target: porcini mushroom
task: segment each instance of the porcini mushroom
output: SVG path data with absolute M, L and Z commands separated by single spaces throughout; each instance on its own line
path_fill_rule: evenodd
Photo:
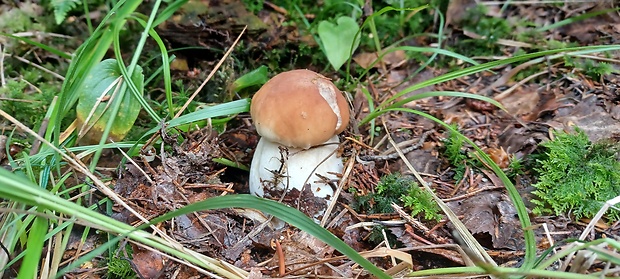
M 278 74 L 262 86 L 252 99 L 250 112 L 258 133 L 261 137 L 255 151 L 250 170 L 250 193 L 263 197 L 266 193 L 287 191 L 294 188 L 300 191 L 308 183 L 315 197 L 327 198 L 333 196 L 333 189 L 322 179 L 337 180 L 337 174 L 342 173 L 343 167 L 341 159 L 337 157 L 336 152 L 340 141 L 337 135 L 345 129 L 349 121 L 349 107 L 341 92 L 328 78 L 309 70 L 294 70 Z

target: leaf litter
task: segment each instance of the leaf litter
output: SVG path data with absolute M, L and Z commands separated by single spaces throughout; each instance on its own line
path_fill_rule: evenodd
M 584 74 L 578 77 L 587 80 L 587 86 L 579 79 L 569 78 L 569 69 L 560 66 L 537 83 L 518 85 L 510 92 L 501 95 L 502 91 L 515 85 L 509 78 L 504 83 L 498 83 L 495 75 L 480 73 L 414 92 L 409 95 L 438 90 L 469 92 L 490 92 L 500 96 L 508 114 L 484 104 L 458 98 L 437 97 L 413 102 L 406 105 L 439 116 L 449 123 L 456 123 L 462 132 L 494 157 L 497 163 L 505 168 L 510 157 L 522 158 L 536 152 L 538 144 L 549 139 L 550 129 L 565 129 L 575 125 L 583 128 L 593 140 L 604 138 L 618 125 L 617 90 L 608 90 L 614 75 L 603 77 L 602 82 L 590 80 Z M 460 181 L 453 180 L 455 170 L 442 157 L 446 134 L 441 127 L 425 118 L 404 113 L 389 113 L 383 117 L 395 140 L 409 146 L 428 132 L 421 145 L 407 152 L 406 156 L 431 184 L 439 196 L 445 199 L 473 235 L 497 259 L 508 264 L 523 255 L 523 233 L 514 207 L 502 189 L 502 185 L 493 173 L 473 170 L 479 167 L 471 166 Z M 352 277 L 356 273 L 346 260 L 337 258 L 333 249 L 315 240 L 305 233 L 288 226 L 280 230 L 260 225 L 261 218 L 249 217 L 258 214 L 229 210 L 221 210 L 178 218 L 168 230 L 182 243 L 216 258 L 222 258 L 248 270 L 258 268 L 263 275 L 276 276 L 283 262 L 287 275 L 311 274 L 327 276 Z M 172 209 L 188 203 L 187 197 L 191 196 L 191 202 L 226 193 L 211 185 L 232 185 L 231 192 L 246 193 L 245 178 L 238 178 L 239 171 L 225 169 L 209 160 L 222 154 L 235 162 L 249 162 L 257 137 L 252 126 L 231 129 L 219 136 L 201 140 L 187 139 L 180 148 L 172 144 L 174 150 L 155 163 L 153 176 L 159 185 L 151 189 L 136 187 L 122 194 L 157 215 L 162 208 Z M 450 223 L 440 222 L 425 232 L 407 223 L 386 227 L 382 230 L 398 238 L 400 250 L 407 251 L 413 256 L 413 270 L 464 264 L 462 253 L 442 246 L 453 242 Z M 358 251 L 368 251 L 374 249 L 367 240 L 372 230 L 357 225 L 366 222 L 376 223 L 401 220 L 398 215 L 388 214 L 367 215 L 345 206 L 353 202 L 354 197 L 344 191 L 334 212 L 338 213 L 328 229 Z M 416 66 L 409 63 L 402 63 L 402 54 L 386 56 L 384 64 L 391 68 L 368 88 L 378 103 L 399 90 L 440 74 L 442 70 L 426 69 L 409 79 Z M 349 182 L 343 190 L 354 189 L 360 193 L 372 193 L 381 175 L 396 172 L 408 174 L 401 159 L 393 158 L 355 162 Z M 368 131 L 360 132 L 371 146 L 346 141 L 344 156 L 349 161 L 347 150 L 359 150 L 362 156 L 376 155 L 378 150 L 388 156 L 390 147 L 379 132 L 373 143 L 367 140 Z M 535 222 L 548 224 L 557 241 L 569 236 L 577 224 L 559 216 L 554 218 L 536 218 Z M 297 201 L 309 199 L 298 191 L 282 201 L 311 215 L 318 210 L 302 206 Z M 360 95 L 356 94 L 353 113 L 359 121 L 370 111 Z M 529 195 L 531 181 L 527 174 L 515 177 L 525 198 Z M 372 53 L 357 55 L 355 61 L 366 69 L 373 58 Z M 540 227 L 535 231 L 542 249 L 551 245 Z M 544 9 L 520 6 L 514 12 L 535 10 L 534 16 L 539 18 Z M 391 267 L 391 262 L 374 260 L 387 270 Z M 205 188 L 188 188 L 184 185 L 205 185 Z M 122 178 L 117 184 L 118 190 L 123 188 Z M 571 36 L 564 29 L 560 35 Z M 258 228 L 260 233 L 251 233 Z
M 480 73 L 423 89 L 408 95 L 440 90 L 479 93 L 498 96 L 508 113 L 483 104 L 460 98 L 437 97 L 411 102 L 405 106 L 427 112 L 459 127 L 462 132 L 489 153 L 495 154 L 496 162 L 505 168 L 510 157 L 523 158 L 536 152 L 540 143 L 549 140 L 551 129 L 570 130 L 574 125 L 582 128 L 593 141 L 609 138 L 614 131 L 620 131 L 618 74 L 609 74 L 594 80 L 563 65 L 556 64 L 547 75 L 540 75 L 538 81 L 520 85 L 494 74 Z M 214 163 L 212 159 L 221 157 L 248 165 L 258 138 L 248 121 L 219 135 L 207 128 L 191 134 L 161 135 L 168 147 L 153 147 L 139 159 L 138 167 L 128 164 L 114 184 L 114 190 L 143 215 L 152 217 L 210 197 L 232 193 L 247 193 L 247 175 L 240 170 Z M 263 224 L 268 218 L 259 212 L 230 209 L 187 214 L 160 225 L 167 234 L 187 247 L 250 271 L 252 278 L 282 276 L 280 269 L 284 263 L 285 275 L 353 277 L 359 274 L 358 268 L 339 256 L 334 250 L 305 233 L 289 226 L 279 229 Z M 461 179 L 454 179 L 457 169 L 444 159 L 445 139 L 449 137 L 442 127 L 423 117 L 393 111 L 383 116 L 384 122 L 395 141 L 405 147 L 414 145 L 423 137 L 421 144 L 404 154 L 440 197 L 444 199 L 478 241 L 500 263 L 516 265 L 523 252 L 522 229 L 516 216 L 516 211 L 495 175 L 476 165 L 468 164 Z M 468 260 L 455 243 L 451 224 L 445 221 L 425 223 L 426 228 L 395 214 L 369 214 L 357 212 L 347 205 L 355 202 L 349 188 L 363 194 L 374 192 L 381 176 L 392 173 L 411 175 L 399 157 L 384 157 L 392 152 L 383 132 L 376 133 L 372 142 L 366 126 L 350 128 L 344 137 L 351 138 L 361 134 L 362 142 L 347 140 L 342 147 L 344 160 L 354 160 L 352 172 L 332 214 L 328 229 L 358 251 L 372 251 L 385 246 L 409 253 L 413 259 L 410 269 L 417 270 L 466 264 Z M 402 53 L 384 57 L 388 72 L 378 69 L 367 88 L 378 104 L 400 90 L 443 73 L 441 69 L 426 69 L 409 79 L 419 65 L 413 62 L 402 62 Z M 549 35 L 586 44 L 603 35 L 612 43 L 617 42 L 620 22 L 611 13 L 553 31 Z M 132 244 L 132 265 L 144 279 L 182 274 L 176 278 L 200 276 L 190 268 Z M 563 216 L 534 218 L 534 224 L 547 224 L 553 243 L 577 235 L 584 224 Z M 543 26 L 550 23 L 557 8 L 543 5 L 514 5 L 509 13 L 533 20 Z M 298 191 L 284 198 L 283 202 L 312 216 L 321 209 L 306 193 Z M 453 32 L 459 32 L 460 12 L 468 1 L 452 1 L 448 9 L 449 24 L 455 25 Z M 359 87 L 353 101 L 353 114 L 357 122 L 370 112 Z M 531 195 L 532 173 L 515 176 L 516 185 L 526 199 Z M 553 245 L 541 226 L 535 226 L 537 242 L 543 250 Z M 116 207 L 113 217 L 128 223 L 140 221 L 123 208 Z M 386 270 L 396 267 L 386 252 L 373 262 Z M 360 53 L 355 59 L 359 66 L 368 69 L 374 53 Z M 369 241 L 372 229 L 380 224 L 385 238 L 377 244 Z M 212 44 L 193 35 L 176 43 L 194 45 Z M 596 233 L 618 235 L 617 226 L 610 226 Z M 389 247 L 388 234 L 396 237 L 399 246 Z M 266 35 L 281 38 L 282 34 L 267 27 Z M 267 23 L 280 15 L 263 15 L 260 20 Z M 177 36 L 174 30 L 166 37 L 173 42 Z M 568 17 L 572 11 L 562 8 L 562 12 Z M 354 149 L 361 156 L 350 157 Z M 372 155 L 379 159 L 359 159 Z M 221 30 L 229 30 L 232 26 L 224 25 Z M 510 71 L 508 67 L 494 71 Z M 93 249 L 87 245 L 78 249 Z

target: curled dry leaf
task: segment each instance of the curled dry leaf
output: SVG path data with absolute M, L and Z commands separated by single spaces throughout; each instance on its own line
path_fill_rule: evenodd
M 494 162 L 501 168 L 507 168 L 510 163 L 510 158 L 511 156 L 501 147 L 499 148 L 487 148 L 485 151 Z

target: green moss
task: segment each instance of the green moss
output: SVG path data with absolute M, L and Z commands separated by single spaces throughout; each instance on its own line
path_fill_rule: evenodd
M 394 211 L 391 205 L 393 203 L 411 210 L 411 216 L 418 216 L 424 212 L 423 218 L 427 220 L 440 220 L 439 208 L 429 193 L 419 187 L 413 180 L 403 177 L 399 174 L 390 174 L 381 178 L 375 189 L 375 193 L 370 193 L 364 196 L 356 195 L 356 199 L 353 205 L 354 209 L 365 212 L 368 214 L 393 213 Z
M 584 72 L 588 76 L 595 80 L 601 80 L 602 76 L 608 75 L 612 73 L 617 72 L 611 64 L 604 62 L 597 62 L 591 59 L 586 59 L 583 64 L 581 68 Z
M 44 83 L 38 84 L 40 92 L 32 89 L 24 78 L 19 80 L 9 80 L 5 87 L 0 88 L 0 95 L 7 99 L 0 101 L 0 108 L 27 126 L 37 128 L 45 115 L 49 105 L 55 95 L 59 90 L 60 84 Z M 27 71 L 24 75 L 28 75 Z
M 479 35 L 484 37 L 487 44 L 493 44 L 499 40 L 497 39 L 509 37 L 511 29 L 506 20 L 501 18 L 491 17 L 483 17 L 478 20 L 470 23 L 472 24 L 469 27 Z
M 263 9 L 264 1 L 262 0 L 243 0 L 243 2 L 248 10 L 249 11 L 256 14 L 262 10 Z
M 390 174 L 381 178 L 375 189 L 375 193 L 370 193 L 366 195 L 362 196 L 355 193 L 355 200 L 352 207 L 358 211 L 370 214 L 392 213 L 394 211 L 391 205 L 394 203 L 411 211 L 411 216 L 422 218 L 429 220 L 439 221 L 443 217 L 439 214 L 440 209 L 429 193 L 419 187 L 413 180 L 403 177 L 399 174 Z M 382 225 L 374 226 L 368 237 L 369 241 L 376 245 L 385 240 L 386 236 L 391 247 L 398 247 L 402 245 L 392 233 Z M 383 231 L 385 231 L 385 237 L 384 236 Z
M 451 164 L 456 165 L 463 164 L 467 160 L 467 156 L 463 149 L 465 142 L 463 138 L 454 133 L 450 132 L 447 138 L 444 140 L 445 148 L 444 154 L 448 160 Z M 456 130 L 457 127 L 454 124 L 453 126 Z
M 564 55 L 564 65 L 570 68 L 574 68 L 575 73 L 581 72 L 588 76 L 592 79 L 596 80 L 600 80 L 602 76 L 612 73 L 614 70 L 612 66 L 607 63 L 603 62 L 598 62 L 591 59 L 585 59 L 577 58 L 572 56 Z
M 39 17 L 41 7 L 32 3 L 24 3 L 21 8 L 8 8 L 11 6 L 5 6 L 0 12 L 0 30 L 5 33 L 12 33 L 30 31 L 45 31 L 45 27 L 36 21 L 35 18 Z
M 439 213 L 440 209 L 430 193 L 425 190 L 418 187 L 411 187 L 406 195 L 402 195 L 402 199 L 405 207 L 411 210 L 411 216 L 423 216 L 424 219 L 429 220 L 439 221 L 443 218 Z
M 391 174 L 381 178 L 375 189 L 375 192 L 364 196 L 356 196 L 356 201 L 353 206 L 356 210 L 365 212 L 368 214 L 390 213 L 394 211 L 391 206 L 392 203 L 400 204 L 401 202 L 400 198 L 407 193 L 408 189 L 416 184 L 412 181 L 404 178 L 396 174 Z
M 395 248 L 402 247 L 403 243 L 399 241 L 397 237 L 385 226 L 381 225 L 377 225 L 372 227 L 368 237 L 369 242 L 375 245 L 379 245 L 382 242 L 387 239 L 390 247 Z M 385 232 L 385 237 L 383 233 L 383 232 Z
M 542 144 L 546 149 L 546 158 L 539 161 L 540 167 L 535 169 L 540 173 L 538 184 L 533 185 L 536 189 L 533 193 L 539 198 L 533 201 L 536 206 L 533 211 L 536 214 L 553 213 L 557 215 L 564 214 L 571 214 L 578 218 L 584 217 L 589 218 L 594 216 L 606 201 L 620 195 L 620 163 L 617 156 L 620 149 L 619 144 L 605 141 L 592 144 L 583 131 L 576 129 L 576 134 L 557 133 L 555 139 Z M 620 211 L 616 209 L 609 209 L 606 216 L 612 221 L 620 220 Z

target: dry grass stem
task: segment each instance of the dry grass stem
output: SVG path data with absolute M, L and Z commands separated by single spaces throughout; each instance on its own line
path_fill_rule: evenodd
M 415 169 L 402 151 L 394 141 L 390 135 L 390 132 L 384 122 L 383 124 L 389 142 L 393 146 L 400 156 L 402 160 L 418 181 L 431 195 L 455 227 L 459 235 L 463 238 L 465 246 L 471 251 L 476 259 L 487 266 L 496 267 L 497 265 L 493 259 L 488 254 L 485 250 L 477 241 L 457 216 L 434 192 Z
M 185 110 L 197 95 L 203 88 L 206 84 L 213 76 L 232 52 L 238 43 L 248 27 L 246 25 L 231 46 L 209 74 L 205 80 L 202 83 L 188 99 L 182 107 L 177 113 L 174 117 L 175 118 L 179 117 Z

